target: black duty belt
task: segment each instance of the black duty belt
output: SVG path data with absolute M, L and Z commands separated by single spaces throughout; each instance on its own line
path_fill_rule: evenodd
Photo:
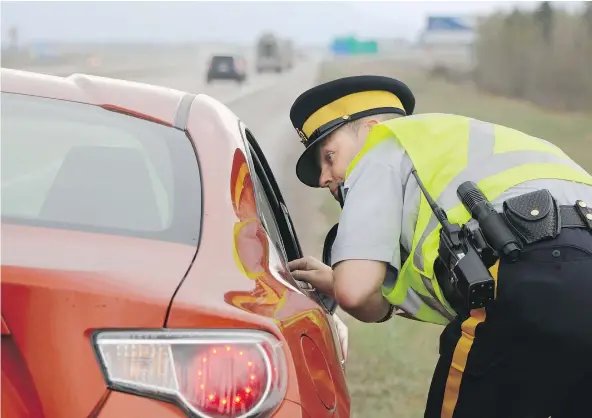
M 592 230 L 592 208 L 588 207 L 585 203 L 579 201 L 574 205 L 563 205 L 559 206 L 559 211 L 561 222 L 561 227 L 572 228 L 583 228 Z
M 556 201 L 548 190 L 542 189 L 507 199 L 503 204 L 503 216 L 511 228 L 514 236 L 518 238 L 526 245 L 543 240 L 555 238 L 560 232 L 560 228 L 584 228 L 592 232 L 592 209 L 584 202 L 580 200 L 576 201 L 574 205 L 565 205 L 559 206 Z M 489 235 L 495 235 L 495 231 L 489 231 Z

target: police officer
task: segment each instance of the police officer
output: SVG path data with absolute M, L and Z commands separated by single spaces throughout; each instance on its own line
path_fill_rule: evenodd
M 440 355 L 428 395 L 425 417 L 482 418 L 573 418 L 592 415 L 587 399 L 592 390 L 592 212 L 585 202 L 592 202 L 592 176 L 551 143 L 503 126 L 452 114 L 412 115 L 416 99 L 406 84 L 388 77 L 360 76 L 339 79 L 314 87 L 297 98 L 289 114 L 305 148 L 296 166 L 297 177 L 307 186 L 328 188 L 343 203 L 336 238 L 332 248 L 331 267 L 309 257 L 289 263 L 294 276 L 337 300 L 341 308 L 362 322 L 383 322 L 396 315 L 445 326 L 440 342 Z M 416 176 L 454 224 L 466 224 L 472 217 L 456 195 L 458 186 L 469 179 L 477 184 L 509 226 L 522 248 L 518 260 L 511 261 L 498 254 L 495 264 L 486 265 L 495 281 L 495 300 L 481 309 L 465 309 L 445 291 L 445 273 L 434 274 L 438 253 L 440 227 L 419 186 Z

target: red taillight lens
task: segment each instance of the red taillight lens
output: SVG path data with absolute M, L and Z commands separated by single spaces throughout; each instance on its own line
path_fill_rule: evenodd
M 249 416 L 267 417 L 277 408 L 284 396 L 287 384 L 285 359 L 280 341 L 265 332 L 253 330 L 212 330 L 194 331 L 163 330 L 159 331 L 99 331 L 92 337 L 108 386 L 113 389 L 168 400 L 179 405 L 193 417 L 212 418 L 241 418 Z
M 264 398 L 271 385 L 272 376 L 268 375 L 269 368 L 266 359 L 266 355 L 260 348 L 234 344 L 232 345 L 216 345 L 194 349 L 190 347 L 176 347 L 173 351 L 173 357 L 186 359 L 178 362 L 177 369 L 177 376 L 179 380 L 179 389 L 196 409 L 216 417 L 236 417 L 247 413 L 255 408 Z

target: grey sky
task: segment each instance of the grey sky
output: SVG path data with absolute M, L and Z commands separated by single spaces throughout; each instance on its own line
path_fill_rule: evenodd
M 156 2 L 90 1 L 62 2 L 2 1 L 1 18 L 3 39 L 9 26 L 14 25 L 18 27 L 21 41 L 41 40 L 86 42 L 91 41 L 159 41 L 166 42 L 189 41 L 210 41 L 251 43 L 262 31 L 270 30 L 291 38 L 298 43 L 326 43 L 333 35 L 356 34 L 361 37 L 404 37 L 413 41 L 423 28 L 427 16 L 431 14 L 446 15 L 487 14 L 499 9 L 510 9 L 514 7 L 531 8 L 536 6 L 536 2 L 426 2 L 417 1 L 397 2 L 347 2 L 325 1 L 290 2 L 286 1 L 264 2 L 230 2 L 174 1 Z M 577 7 L 578 2 L 555 2 L 559 6 L 572 8 Z

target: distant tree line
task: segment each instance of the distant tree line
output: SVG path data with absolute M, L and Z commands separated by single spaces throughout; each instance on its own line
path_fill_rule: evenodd
M 481 23 L 475 52 L 476 64 L 474 72 L 474 81 L 480 89 L 497 94 L 531 101 L 542 106 L 558 109 L 577 111 L 592 111 L 592 2 L 586 2 L 583 11 L 575 14 L 553 9 L 551 2 L 542 2 L 535 12 L 514 11 L 510 13 L 500 13 L 487 18 Z

